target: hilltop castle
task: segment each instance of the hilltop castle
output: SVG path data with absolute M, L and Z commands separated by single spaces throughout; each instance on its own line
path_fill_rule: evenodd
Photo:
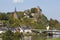
M 23 17 L 31 18 L 35 20 L 39 20 L 40 18 L 41 15 L 42 17 L 42 10 L 39 6 L 35 8 L 33 8 L 30 10 L 25 10 L 23 14 L 25 16 Z M 18 19 L 18 15 L 15 7 L 15 11 L 13 13 L 13 17 L 17 19 Z M 37 11 L 35 13 L 30 11 Z M 20 16 L 22 16 L 21 14 Z M 30 12 L 32 13 L 29 13 Z

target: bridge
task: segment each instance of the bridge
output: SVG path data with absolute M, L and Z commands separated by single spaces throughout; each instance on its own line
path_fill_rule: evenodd
M 43 30 L 41 31 L 52 32 L 60 32 L 60 30 Z
M 52 33 L 54 35 L 60 35 L 60 30 L 44 30 L 36 29 L 32 29 L 33 32 L 40 33 Z
M 60 30 L 44 30 L 36 29 L 32 29 L 32 32 L 40 33 L 45 34 L 46 34 L 46 35 L 48 38 L 51 37 L 55 38 L 60 37 Z

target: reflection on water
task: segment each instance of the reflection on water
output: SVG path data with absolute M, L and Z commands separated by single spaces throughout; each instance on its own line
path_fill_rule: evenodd
M 52 36 L 25 36 L 21 39 L 24 40 L 46 40 L 52 38 L 59 38 L 60 36 L 60 35 L 54 35 Z
M 46 38 L 38 36 L 25 36 L 21 39 L 19 40 L 46 40 Z M 0 38 L 0 40 L 2 40 L 2 38 Z
M 2 40 L 2 38 L 0 38 L 0 40 Z
M 25 36 L 24 35 L 23 40 L 31 40 L 32 38 L 32 36 Z
M 36 36 L 25 36 L 21 39 L 19 40 L 46 40 L 46 37 Z
M 22 40 L 48 40 L 50 38 L 56 37 L 60 37 L 60 35 L 55 35 L 51 36 L 25 36 L 19 39 Z M 0 38 L 0 40 L 2 40 L 2 38 Z
M 46 40 L 46 37 L 36 36 L 32 36 L 32 40 Z
M 53 35 L 54 38 L 60 38 L 60 32 L 55 32 L 56 35 Z

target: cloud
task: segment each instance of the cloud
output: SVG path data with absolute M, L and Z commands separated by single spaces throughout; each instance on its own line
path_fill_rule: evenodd
M 13 0 L 14 3 L 23 3 L 23 0 Z

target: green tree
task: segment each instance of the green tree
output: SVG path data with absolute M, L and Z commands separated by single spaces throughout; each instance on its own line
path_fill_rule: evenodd
M 7 31 L 6 32 L 2 34 L 2 40 L 13 40 L 13 36 L 14 36 L 13 32 L 12 32 L 9 30 Z
M 14 40 L 20 40 L 21 39 L 23 34 L 19 32 L 15 32 L 14 35 Z
M 49 23 L 51 27 L 51 28 L 55 27 L 60 30 L 60 25 L 59 21 L 52 19 L 50 19 Z
M 0 13 L 0 20 L 8 20 L 8 16 L 4 13 Z
M 20 23 L 20 20 L 18 19 L 12 18 L 14 19 L 10 19 L 9 21 L 10 25 L 10 27 L 19 27 Z

